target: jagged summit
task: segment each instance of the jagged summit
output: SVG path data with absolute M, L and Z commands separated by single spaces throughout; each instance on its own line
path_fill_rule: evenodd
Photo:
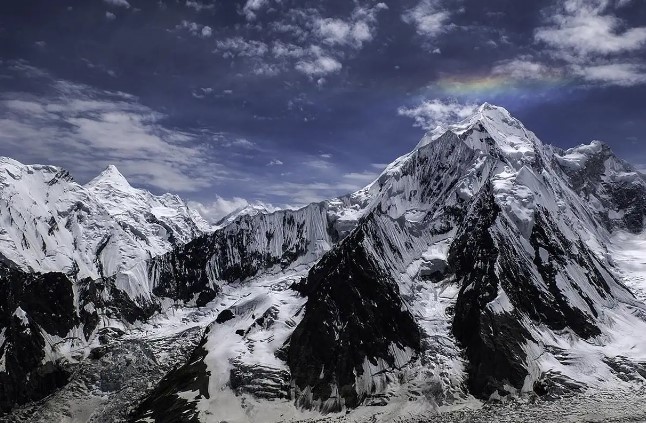
M 543 148 L 541 141 L 518 120 L 511 115 L 505 108 L 487 103 L 484 103 L 476 109 L 472 115 L 464 119 L 459 123 L 436 129 L 426 134 L 418 144 L 415 149 L 424 147 L 443 137 L 448 132 L 457 135 L 458 139 L 474 150 L 481 151 L 485 154 L 502 158 L 508 165 L 517 170 L 527 165 L 533 166 L 540 162 Z
M 485 129 L 494 140 L 504 145 L 510 144 L 507 139 L 510 137 L 529 138 L 533 144 L 535 142 L 540 142 L 531 132 L 526 129 L 520 121 L 513 117 L 509 111 L 503 107 L 490 104 L 491 103 L 484 103 L 476 109 L 472 115 L 455 124 L 453 124 L 439 130 L 433 130 L 425 135 L 417 146 L 419 148 L 431 142 L 447 131 L 451 131 L 457 135 L 461 136 L 470 131 Z
M 100 184 L 107 184 L 129 188 L 131 188 L 131 186 L 127 179 L 123 175 L 114 164 L 110 164 L 96 177 L 87 184 L 88 187 L 92 187 L 96 186 Z

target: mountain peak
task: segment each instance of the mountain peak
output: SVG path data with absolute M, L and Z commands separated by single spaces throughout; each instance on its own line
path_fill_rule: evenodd
M 485 102 L 477 108 L 475 113 L 473 114 L 479 117 L 483 117 L 486 116 L 491 117 L 513 119 L 513 118 L 508 110 L 501 106 L 494 105 L 487 102 Z
M 508 110 L 503 107 L 485 102 L 474 110 L 472 115 L 457 123 L 441 128 L 441 132 L 435 131 L 424 136 L 416 148 L 422 147 L 434 141 L 447 131 L 453 132 L 474 149 L 490 148 L 483 144 L 481 138 L 485 136 L 493 139 L 495 145 L 504 153 L 509 153 L 515 156 L 534 151 L 534 146 L 541 143 L 533 133 L 525 128 L 521 122 L 512 116 Z
M 126 178 L 120 172 L 114 164 L 109 164 L 98 176 L 88 183 L 88 186 L 95 186 L 101 183 L 109 183 L 112 185 L 114 185 L 126 187 L 130 187 L 130 185 Z

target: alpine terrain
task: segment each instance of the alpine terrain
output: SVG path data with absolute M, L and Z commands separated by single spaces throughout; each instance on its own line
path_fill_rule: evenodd
M 328 419 L 334 421 L 435 421 L 461 413 L 494 403 L 549 407 L 566 398 L 590 398 L 592 404 L 610 393 L 622 398 L 646 390 L 646 178 L 599 141 L 565 150 L 544 144 L 505 109 L 484 103 L 470 118 L 445 128 L 441 136 L 426 135 L 412 151 L 391 163 L 374 182 L 357 192 L 293 210 L 274 210 L 257 206 L 239 210 L 212 227 L 175 195 L 158 196 L 133 187 L 112 165 L 87 185 L 80 185 L 63 169 L 0 159 L 0 414 L 6 422 L 273 422 Z M 620 400 L 609 413 L 626 411 Z

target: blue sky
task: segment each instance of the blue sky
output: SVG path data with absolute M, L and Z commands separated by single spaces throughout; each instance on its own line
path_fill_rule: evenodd
M 0 153 L 26 163 L 44 163 L 65 166 L 79 182 L 86 182 L 112 163 L 134 184 L 158 192 L 177 192 L 214 218 L 248 201 L 298 205 L 350 192 L 370 182 L 385 165 L 414 147 L 426 129 L 461 118 L 475 105 L 485 101 L 505 106 L 545 142 L 566 148 L 598 139 L 608 143 L 618 154 L 646 170 L 646 106 L 646 6 L 641 0 L 551 0 L 528 2 L 493 0 L 310 1 L 306 0 L 102 0 L 50 1 L 20 0 L 0 4 Z

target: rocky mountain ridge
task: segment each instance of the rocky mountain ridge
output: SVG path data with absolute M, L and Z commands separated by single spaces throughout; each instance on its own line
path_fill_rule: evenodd
M 205 234 L 111 276 L 83 282 L 81 310 L 61 332 L 83 330 L 83 348 L 91 349 L 101 328 L 115 327 L 144 336 L 142 327 L 164 337 L 160 317 L 171 323 L 170 310 L 205 309 L 203 338 L 184 363 L 154 383 L 145 400 L 134 407 L 132 421 L 282 421 L 294 417 L 343 412 L 361 413 L 376 406 L 387 413 L 422 412 L 468 401 L 533 394 L 546 398 L 593 389 L 642 386 L 646 373 L 646 306 L 623 284 L 630 273 L 611 257 L 616 254 L 615 235 L 642 236 L 646 214 L 646 178 L 600 143 L 563 150 L 546 145 L 504 109 L 484 103 L 472 117 L 450 127 L 439 137 L 426 136 L 412 152 L 395 160 L 372 184 L 353 194 L 292 210 L 239 215 L 211 234 Z M 13 326 L 13 340 L 31 314 L 19 302 L 6 305 L 1 327 Z M 110 184 L 89 184 L 118 192 L 123 181 L 112 177 Z M 115 214 L 118 200 L 109 200 L 105 208 Z

